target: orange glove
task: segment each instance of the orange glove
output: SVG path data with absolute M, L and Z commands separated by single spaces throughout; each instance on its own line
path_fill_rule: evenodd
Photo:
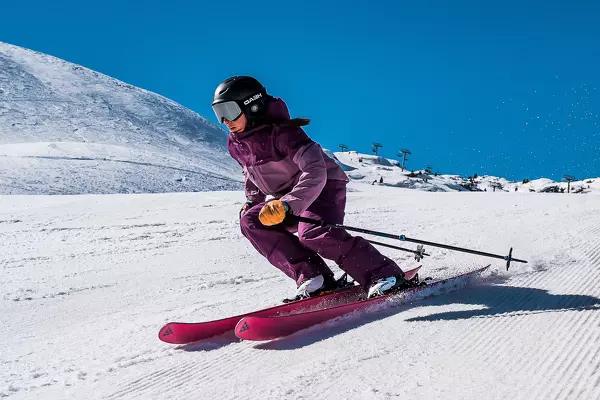
M 268 226 L 276 225 L 283 222 L 290 209 L 288 204 L 280 200 L 272 200 L 263 206 L 259 214 L 259 220 L 263 225 Z

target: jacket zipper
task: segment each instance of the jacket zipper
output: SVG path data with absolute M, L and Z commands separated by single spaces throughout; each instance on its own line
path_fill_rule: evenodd
M 255 184 L 263 194 L 270 195 L 273 193 L 269 193 L 268 188 L 265 182 L 262 178 L 258 173 L 255 174 L 253 170 L 250 169 L 253 167 L 247 167 L 247 170 L 250 175 L 253 179 L 252 179 Z
M 263 181 L 259 175 L 254 173 L 251 166 L 246 166 L 245 168 L 252 181 L 258 188 L 263 194 L 270 194 L 265 190 L 267 186 L 265 182 Z M 243 147 L 249 152 L 251 151 L 250 147 L 240 141 L 234 136 L 236 142 L 242 147 Z M 261 186 L 263 187 L 258 187 Z

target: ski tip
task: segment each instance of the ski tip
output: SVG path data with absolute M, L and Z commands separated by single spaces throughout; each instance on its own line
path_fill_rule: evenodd
M 237 337 L 244 340 L 252 340 L 250 334 L 251 326 L 251 321 L 249 321 L 249 318 L 242 318 L 236 325 L 235 330 L 234 330 Z
M 159 340 L 160 340 L 167 343 L 174 344 L 179 344 L 181 343 L 177 340 L 177 336 L 173 330 L 173 328 L 170 323 L 168 323 L 159 330 L 158 335 Z
M 262 328 L 265 328 L 265 322 L 269 325 L 270 318 L 252 317 L 245 317 L 238 322 L 235 328 L 235 334 L 239 339 L 255 341 L 265 341 L 275 339 L 279 336 L 268 329 L 266 333 Z

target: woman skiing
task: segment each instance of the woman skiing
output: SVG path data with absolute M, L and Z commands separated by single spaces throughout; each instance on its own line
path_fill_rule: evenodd
M 321 257 L 332 260 L 366 289 L 369 298 L 406 285 L 404 273 L 393 261 L 381 254 L 364 238 L 351 236 L 343 229 L 294 222 L 293 216 L 301 216 L 339 224 L 343 223 L 348 178 L 339 166 L 323 152 L 320 146 L 309 138 L 301 127 L 309 123 L 308 119 L 299 118 L 291 119 L 286 104 L 280 99 L 268 95 L 264 86 L 253 77 L 236 76 L 223 81 L 215 91 L 212 106 L 218 120 L 229 128 L 228 148 L 231 156 L 242 166 L 245 178 L 245 193 L 247 201 L 240 211 L 241 232 L 267 260 L 297 283 L 296 299 L 309 297 L 334 288 L 336 284 L 333 273 Z M 266 202 L 267 194 L 274 198 Z

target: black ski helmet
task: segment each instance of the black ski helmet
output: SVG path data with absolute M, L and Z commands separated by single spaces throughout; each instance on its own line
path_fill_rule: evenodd
M 263 117 L 265 110 L 268 96 L 265 87 L 255 78 L 248 76 L 234 76 L 225 80 L 216 88 L 212 102 L 213 108 L 216 104 L 234 101 L 250 122 L 255 122 L 257 118 Z

